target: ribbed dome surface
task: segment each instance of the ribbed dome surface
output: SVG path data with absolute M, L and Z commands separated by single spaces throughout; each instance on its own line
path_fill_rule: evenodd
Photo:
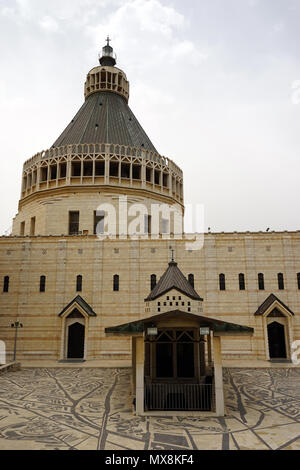
M 74 118 L 53 145 L 55 147 L 74 144 L 107 143 L 123 145 L 141 148 L 158 153 L 131 110 L 123 97 L 115 93 L 107 92 L 98 92 L 89 96 Z

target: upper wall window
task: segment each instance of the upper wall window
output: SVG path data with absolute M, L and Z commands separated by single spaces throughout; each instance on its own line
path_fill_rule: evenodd
M 36 235 L 35 234 L 36 218 L 34 217 L 31 218 L 30 227 L 30 235 L 32 236 Z
M 44 275 L 40 277 L 40 292 L 45 292 L 46 288 L 46 278 Z
M 219 287 L 221 291 L 225 291 L 226 289 L 225 275 L 222 272 L 219 276 Z
M 284 290 L 284 277 L 282 273 L 278 273 L 277 277 L 278 279 L 278 289 L 280 290 Z
M 105 212 L 103 211 L 94 211 L 94 234 L 104 234 L 104 226 Z
M 258 286 L 259 290 L 263 290 L 265 289 L 264 280 L 264 275 L 263 273 L 259 273 L 258 276 Z
M 69 235 L 74 235 L 78 234 L 79 230 L 79 211 L 70 211 L 69 214 Z
M 151 276 L 151 291 L 153 290 L 156 285 L 156 276 L 157 275 L 153 274 Z
M 5 276 L 4 278 L 3 285 L 3 292 L 6 293 L 9 291 L 9 276 Z
M 188 276 L 188 280 L 191 286 L 194 288 L 194 274 L 189 274 Z
M 78 292 L 82 292 L 82 279 L 83 279 L 81 275 L 78 275 L 76 281 L 76 291 Z
M 119 275 L 114 275 L 113 280 L 113 291 L 119 291 Z
M 20 236 L 24 236 L 25 232 L 25 221 L 22 221 L 20 225 Z
M 240 273 L 239 276 L 239 289 L 241 290 L 245 290 L 245 275 L 242 273 Z

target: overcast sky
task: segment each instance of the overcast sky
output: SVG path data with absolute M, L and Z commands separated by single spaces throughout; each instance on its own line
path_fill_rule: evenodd
M 11 0 L 0 0 L 0 78 L 1 202 L 0 235 L 10 228 L 12 219 L 17 212 L 23 162 L 38 152 L 51 146 L 83 103 L 83 87 L 87 72 L 98 64 L 97 57 L 108 33 L 118 57 L 117 65 L 125 71 L 131 86 L 130 106 L 160 154 L 173 159 L 184 171 L 185 203 L 205 204 L 205 227 L 217 231 L 287 230 L 299 230 L 300 170 L 300 0 Z

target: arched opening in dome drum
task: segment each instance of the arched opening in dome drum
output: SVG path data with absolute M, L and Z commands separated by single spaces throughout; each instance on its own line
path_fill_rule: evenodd
M 167 173 L 163 173 L 163 185 L 164 187 L 168 187 L 168 175 Z
M 141 166 L 139 165 L 133 165 L 132 168 L 132 178 L 137 180 L 141 179 Z
M 92 176 L 93 174 L 93 165 L 92 161 L 85 161 L 84 164 L 83 172 L 84 176 L 89 177 L 87 176 Z
M 65 178 L 66 176 L 66 163 L 60 163 L 59 168 L 59 178 Z
M 110 164 L 110 177 L 117 177 L 118 179 L 119 175 L 119 162 L 115 161 L 117 162 L 111 161 Z
M 105 162 L 103 161 L 96 161 L 95 164 L 95 175 L 98 176 L 104 176 L 105 172 Z
M 50 168 L 50 179 L 52 180 L 56 180 L 57 176 L 57 165 L 51 165 Z
M 72 177 L 80 177 L 81 175 L 81 162 L 72 162 L 71 171 L 72 169 L 71 173 Z
M 156 185 L 160 185 L 160 172 L 161 171 L 155 170 L 154 177 L 154 181 Z
M 146 181 L 152 183 L 152 176 L 153 172 L 152 168 L 148 168 L 147 166 L 146 171 Z
M 40 178 L 41 182 L 46 181 L 47 181 L 48 177 L 48 167 L 42 167 L 40 171 Z
M 130 165 L 126 163 L 122 163 L 121 166 L 121 177 L 124 178 L 128 178 L 129 180 L 130 176 Z

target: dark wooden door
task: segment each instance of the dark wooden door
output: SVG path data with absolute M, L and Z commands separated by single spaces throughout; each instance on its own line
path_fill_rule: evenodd
M 80 359 L 84 357 L 84 342 L 85 330 L 85 326 L 79 323 L 74 323 L 69 327 L 68 346 L 68 358 Z
M 274 358 L 286 358 L 286 351 L 285 336 L 284 325 L 281 324 L 275 321 L 268 325 L 268 337 L 269 347 L 270 359 Z

